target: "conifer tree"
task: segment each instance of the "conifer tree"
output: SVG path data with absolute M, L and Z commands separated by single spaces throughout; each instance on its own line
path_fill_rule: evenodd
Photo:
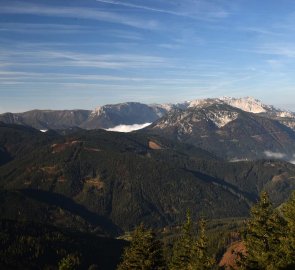
M 283 241 L 282 246 L 282 251 L 284 255 L 282 256 L 284 268 L 289 269 L 295 269 L 295 192 L 294 190 L 290 198 L 282 207 L 282 209 L 283 215 L 287 223 L 287 227 L 285 232 L 286 234 Z
M 266 192 L 262 192 L 258 203 L 251 208 L 250 219 L 247 223 L 247 227 L 244 236 L 244 241 L 247 252 L 245 256 L 242 256 L 238 263 L 242 269 L 264 269 L 269 270 L 276 269 L 280 269 L 280 258 L 281 254 L 280 252 L 282 241 L 284 237 L 284 228 L 285 224 L 283 219 L 274 210 Z
M 206 227 L 206 221 L 202 218 L 199 222 L 198 233 L 198 237 L 196 243 L 195 251 L 194 252 L 195 254 L 193 262 L 193 269 L 203 270 L 212 269 L 213 265 L 214 265 L 215 261 L 213 258 L 209 257 L 207 249 L 207 238 L 205 233 Z
M 58 265 L 58 269 L 61 270 L 74 270 L 78 268 L 80 264 L 80 259 L 78 255 L 74 254 L 69 254 L 60 261 Z
M 171 260 L 169 266 L 169 270 L 176 270 L 181 269 L 185 270 L 192 269 L 192 259 L 194 248 L 194 244 L 195 240 L 193 236 L 193 229 L 190 212 L 188 210 L 186 217 L 186 221 L 183 226 L 182 229 L 182 234 L 179 240 L 176 241 L 173 247 L 173 252 Z
M 148 230 L 144 228 L 143 223 L 133 231 L 131 237 L 131 241 L 130 246 L 125 249 L 122 260 L 118 267 L 118 270 L 165 270 L 165 263 L 163 255 L 162 243 L 156 239 L 155 235 L 152 230 Z
M 173 252 L 170 264 L 169 265 L 169 270 L 180 270 L 178 269 L 187 270 L 204 270 L 211 269 L 215 261 L 209 257 L 207 253 L 207 239 L 205 233 L 205 220 L 201 219 L 199 223 L 198 237 L 195 236 L 193 232 L 193 225 L 191 219 L 190 212 L 187 212 L 186 222 L 183 226 L 181 238 L 176 242 L 173 248 Z

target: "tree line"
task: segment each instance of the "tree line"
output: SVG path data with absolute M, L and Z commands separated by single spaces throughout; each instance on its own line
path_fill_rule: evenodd
M 221 269 L 218 263 L 221 256 L 224 252 L 223 247 L 213 258 L 212 244 L 226 246 L 230 242 L 220 241 L 224 236 L 220 224 L 214 227 L 214 231 L 206 229 L 206 223 L 204 219 L 200 219 L 196 230 L 190 212 L 187 212 L 186 218 L 181 227 L 180 235 L 170 231 L 166 237 L 156 234 L 154 230 L 146 228 L 143 224 L 135 228 L 131 235 L 129 244 L 126 248 L 126 241 L 115 239 L 110 239 L 80 232 L 66 231 L 57 228 L 31 222 L 17 222 L 0 219 L 0 269 L 58 269 L 63 270 L 86 269 L 92 270 L 96 269 L 139 270 L 190 270 Z M 233 269 L 245 270 L 264 269 L 268 270 L 295 269 L 295 190 L 289 200 L 278 208 L 272 206 L 267 193 L 261 193 L 259 201 L 251 208 L 249 219 L 245 221 L 239 238 L 233 240 L 240 240 L 244 247 L 243 252 L 234 250 L 232 255 L 237 259 Z M 237 227 L 225 228 L 226 232 L 233 232 Z M 220 235 L 219 239 L 212 233 Z M 120 263 L 119 260 L 121 254 L 123 254 Z
M 236 258 L 236 269 L 246 270 L 263 269 L 268 270 L 291 269 L 295 269 L 295 190 L 287 202 L 277 209 L 273 207 L 268 195 L 265 191 L 261 193 L 259 201 L 251 208 L 250 217 L 245 223 L 245 227 L 241 234 L 242 242 L 245 246 L 245 251 L 234 254 Z M 188 212 L 179 238 L 174 243 L 170 256 L 164 256 L 166 252 L 162 241 L 159 240 L 153 230 L 145 228 L 143 224 L 135 228 L 131 235 L 131 243 L 124 251 L 121 262 L 117 269 L 120 270 L 201 270 L 218 269 L 217 261 L 209 255 L 207 246 L 206 223 L 204 219 L 200 219 L 198 223 L 198 233 L 194 234 L 193 225 L 190 213 Z

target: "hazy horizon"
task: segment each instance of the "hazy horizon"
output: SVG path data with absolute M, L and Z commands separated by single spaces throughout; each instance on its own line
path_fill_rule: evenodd
M 102 104 L 100 104 L 91 108 L 90 107 L 82 108 L 62 108 L 64 107 L 56 108 L 32 108 L 28 110 L 20 110 L 0 112 L 0 114 L 5 113 L 19 113 L 36 110 L 44 111 L 73 110 L 94 110 L 98 108 L 99 106 L 110 105 L 114 105 L 123 103 L 134 102 L 138 102 L 144 104 L 150 105 L 157 104 L 174 104 L 187 102 L 195 100 L 193 99 L 190 100 L 181 100 L 177 102 L 174 103 L 169 101 L 161 103 L 157 102 L 152 103 L 148 103 L 136 101 L 130 101 L 126 100 L 126 101 Z M 262 102 L 263 104 L 273 106 L 278 109 L 295 112 L 295 107 L 291 104 L 274 104 L 264 103 L 263 100 L 257 99 L 254 97 L 250 97 Z M 233 98 L 246 98 L 241 96 L 242 97 L 230 97 Z M 214 98 L 223 98 L 221 97 L 211 97 Z M 291 109 L 293 108 L 294 110 Z

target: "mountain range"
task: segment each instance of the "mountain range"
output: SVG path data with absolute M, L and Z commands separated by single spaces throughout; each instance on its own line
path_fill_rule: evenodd
M 77 128 L 88 129 L 103 129 L 115 131 L 130 131 L 143 128 L 140 132 L 159 135 L 179 142 L 183 142 L 194 145 L 210 152 L 221 158 L 231 161 L 248 160 L 268 158 L 278 158 L 293 162 L 295 153 L 295 113 L 288 111 L 283 111 L 272 106 L 264 104 L 258 100 L 249 97 L 245 98 L 233 98 L 226 97 L 222 98 L 201 99 L 174 104 L 157 104 L 149 105 L 133 102 L 101 106 L 92 111 L 88 110 L 46 111 L 37 110 L 14 114 L 8 113 L 0 115 L 0 122 L 11 124 L 18 124 L 42 130 L 52 129 L 61 132 L 62 128 L 68 133 L 70 129 L 77 130 Z
M 271 106 L 263 104 L 259 101 L 252 98 L 245 98 L 241 99 L 231 98 L 223 98 L 219 99 L 214 99 L 196 100 L 188 103 L 186 107 L 172 110 L 149 126 L 144 131 L 159 135 L 182 142 L 188 143 L 202 148 L 222 158 L 232 161 L 261 159 L 266 158 L 280 158 L 293 162 L 295 150 L 295 134 L 294 130 L 295 114 L 287 111 L 282 111 Z
M 196 108 L 200 109 L 211 105 L 226 104 L 241 110 L 277 120 L 281 123 L 295 130 L 295 115 L 293 112 L 280 110 L 272 106 L 266 105 L 259 101 L 251 97 L 241 98 L 234 98 L 224 97 L 222 98 L 200 99 L 173 104 L 144 104 L 136 102 L 131 102 L 106 105 L 98 107 L 93 110 L 35 110 L 22 113 L 8 113 L 0 114 L 0 121 L 10 124 L 17 124 L 30 126 L 39 129 L 62 129 L 72 127 L 78 127 L 86 129 L 96 129 L 100 128 L 104 129 L 113 128 L 120 125 L 129 125 L 151 123 L 176 109 L 185 110 L 191 108 Z

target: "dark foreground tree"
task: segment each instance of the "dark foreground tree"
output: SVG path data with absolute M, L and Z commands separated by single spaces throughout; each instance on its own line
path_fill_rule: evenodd
M 295 191 L 294 191 L 291 196 L 289 200 L 282 206 L 282 212 L 285 219 L 287 223 L 287 227 L 285 231 L 286 234 L 283 240 L 282 247 L 282 253 L 284 254 L 281 259 L 282 259 L 284 268 L 289 269 L 295 269 Z
M 191 269 L 193 256 L 194 244 L 195 241 L 193 233 L 193 226 L 190 214 L 188 211 L 186 218 L 186 222 L 183 225 L 182 229 L 181 236 L 174 244 L 173 246 L 173 250 L 171 260 L 169 264 L 169 270 L 174 270 L 181 269 L 185 270 L 187 269 Z
M 69 254 L 60 261 L 58 267 L 59 270 L 74 270 L 78 268 L 80 264 L 80 259 L 78 255 L 74 254 Z
M 199 220 L 198 232 L 198 236 L 194 250 L 193 269 L 199 270 L 203 270 L 212 269 L 213 266 L 215 262 L 215 260 L 208 255 L 207 245 L 206 228 L 206 223 L 204 219 Z
M 162 243 L 156 239 L 155 235 L 152 230 L 145 229 L 143 225 L 139 225 L 133 232 L 131 236 L 131 241 L 130 246 L 125 249 L 123 256 L 122 262 L 118 265 L 118 270 L 161 270 L 165 269 L 165 262 L 163 256 L 163 252 Z
M 187 270 L 196 270 L 211 269 L 214 262 L 207 254 L 207 239 L 205 235 L 205 222 L 202 218 L 199 223 L 199 233 L 197 239 L 193 231 L 193 226 L 190 214 L 188 211 L 187 217 L 182 229 L 182 234 L 180 238 L 175 243 L 173 247 L 173 251 L 171 260 L 169 266 L 169 270 L 180 270 L 178 269 Z
M 251 208 L 250 216 L 243 239 L 246 247 L 246 254 L 240 254 L 240 260 L 237 262 L 241 269 L 264 269 L 268 270 L 281 269 L 282 265 L 281 257 L 283 253 L 281 249 L 285 233 L 285 220 L 274 210 L 267 194 L 268 193 L 262 192 L 258 203 Z

